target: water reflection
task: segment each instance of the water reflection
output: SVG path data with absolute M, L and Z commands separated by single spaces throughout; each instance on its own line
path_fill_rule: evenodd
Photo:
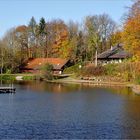
M 70 92 L 77 91 L 81 90 L 82 85 L 78 84 L 72 84 L 56 83 L 48 83 L 40 81 L 34 81 L 36 82 L 28 81 L 21 81 L 17 83 L 23 86 L 24 84 L 26 87 L 27 88 L 31 89 L 29 90 L 39 91 L 40 94 L 42 92 L 45 91 L 53 93 L 66 93 Z
M 15 84 L 21 85 L 21 89 L 22 87 L 30 90 L 37 91 L 39 93 L 49 92 L 50 93 L 66 93 L 82 91 L 87 91 L 85 90 L 89 91 L 95 89 L 100 89 L 98 88 L 110 91 L 111 93 L 118 94 L 120 95 L 129 97 L 130 95 L 130 98 L 135 98 L 135 99 L 140 95 L 138 95 L 133 92 L 132 91 L 130 87 L 126 87 L 122 85 L 123 86 L 119 85 L 114 86 L 110 85 L 96 85 L 89 83 L 78 83 L 80 84 L 76 83 L 78 84 L 72 83 L 71 84 L 65 83 L 50 83 L 39 81 L 16 81 Z

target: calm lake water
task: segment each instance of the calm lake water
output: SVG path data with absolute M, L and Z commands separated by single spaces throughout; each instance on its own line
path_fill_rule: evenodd
M 16 94 L 0 94 L 0 139 L 57 139 L 89 139 L 94 138 L 98 139 L 121 138 L 125 139 L 127 138 L 132 139 L 136 138 L 140 138 L 140 97 L 134 93 L 132 93 L 131 89 L 123 87 L 114 87 L 110 88 L 104 87 L 95 87 L 89 84 L 85 85 L 79 84 L 56 84 L 40 82 L 20 82 L 13 85 L 17 88 Z

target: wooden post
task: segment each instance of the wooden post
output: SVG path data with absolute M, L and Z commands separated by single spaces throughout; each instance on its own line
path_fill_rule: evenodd
M 98 60 L 97 55 L 98 55 L 97 50 L 97 46 L 96 44 L 96 48 L 95 57 L 95 67 L 97 67 L 98 63 L 97 58 Z
M 3 51 L 1 47 L 1 74 L 3 74 Z
M 1 77 L 3 73 L 3 51 L 1 47 L 1 71 L 0 69 Z M 1 87 L 2 85 L 2 77 L 1 78 Z

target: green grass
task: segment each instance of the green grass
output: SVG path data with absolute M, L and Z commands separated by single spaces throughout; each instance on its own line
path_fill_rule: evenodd
M 0 76 L 0 80 L 6 80 L 4 81 L 9 80 L 16 80 L 16 77 L 19 76 L 23 76 L 23 78 L 21 79 L 26 80 L 34 80 L 35 79 L 35 75 L 21 74 L 3 74 L 1 75 Z
M 23 76 L 23 78 L 21 79 L 26 80 L 34 80 L 35 78 L 35 76 L 27 75 L 28 76 Z
M 16 76 L 12 75 L 7 74 L 9 75 L 6 74 L 4 75 L 0 75 L 0 80 L 16 80 Z
M 82 64 L 77 63 L 79 64 L 72 65 L 74 66 L 69 67 L 64 70 L 64 73 L 70 74 L 77 73 L 80 71 L 79 66 L 80 65 Z

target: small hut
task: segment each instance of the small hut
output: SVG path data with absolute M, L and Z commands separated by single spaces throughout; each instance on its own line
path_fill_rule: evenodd
M 112 47 L 106 51 L 103 52 L 97 56 L 98 62 L 99 63 L 105 64 L 110 63 L 120 63 L 125 59 L 127 59 L 131 57 L 132 55 L 130 53 L 123 49 L 123 46 L 120 44 L 117 45 L 113 47 Z

